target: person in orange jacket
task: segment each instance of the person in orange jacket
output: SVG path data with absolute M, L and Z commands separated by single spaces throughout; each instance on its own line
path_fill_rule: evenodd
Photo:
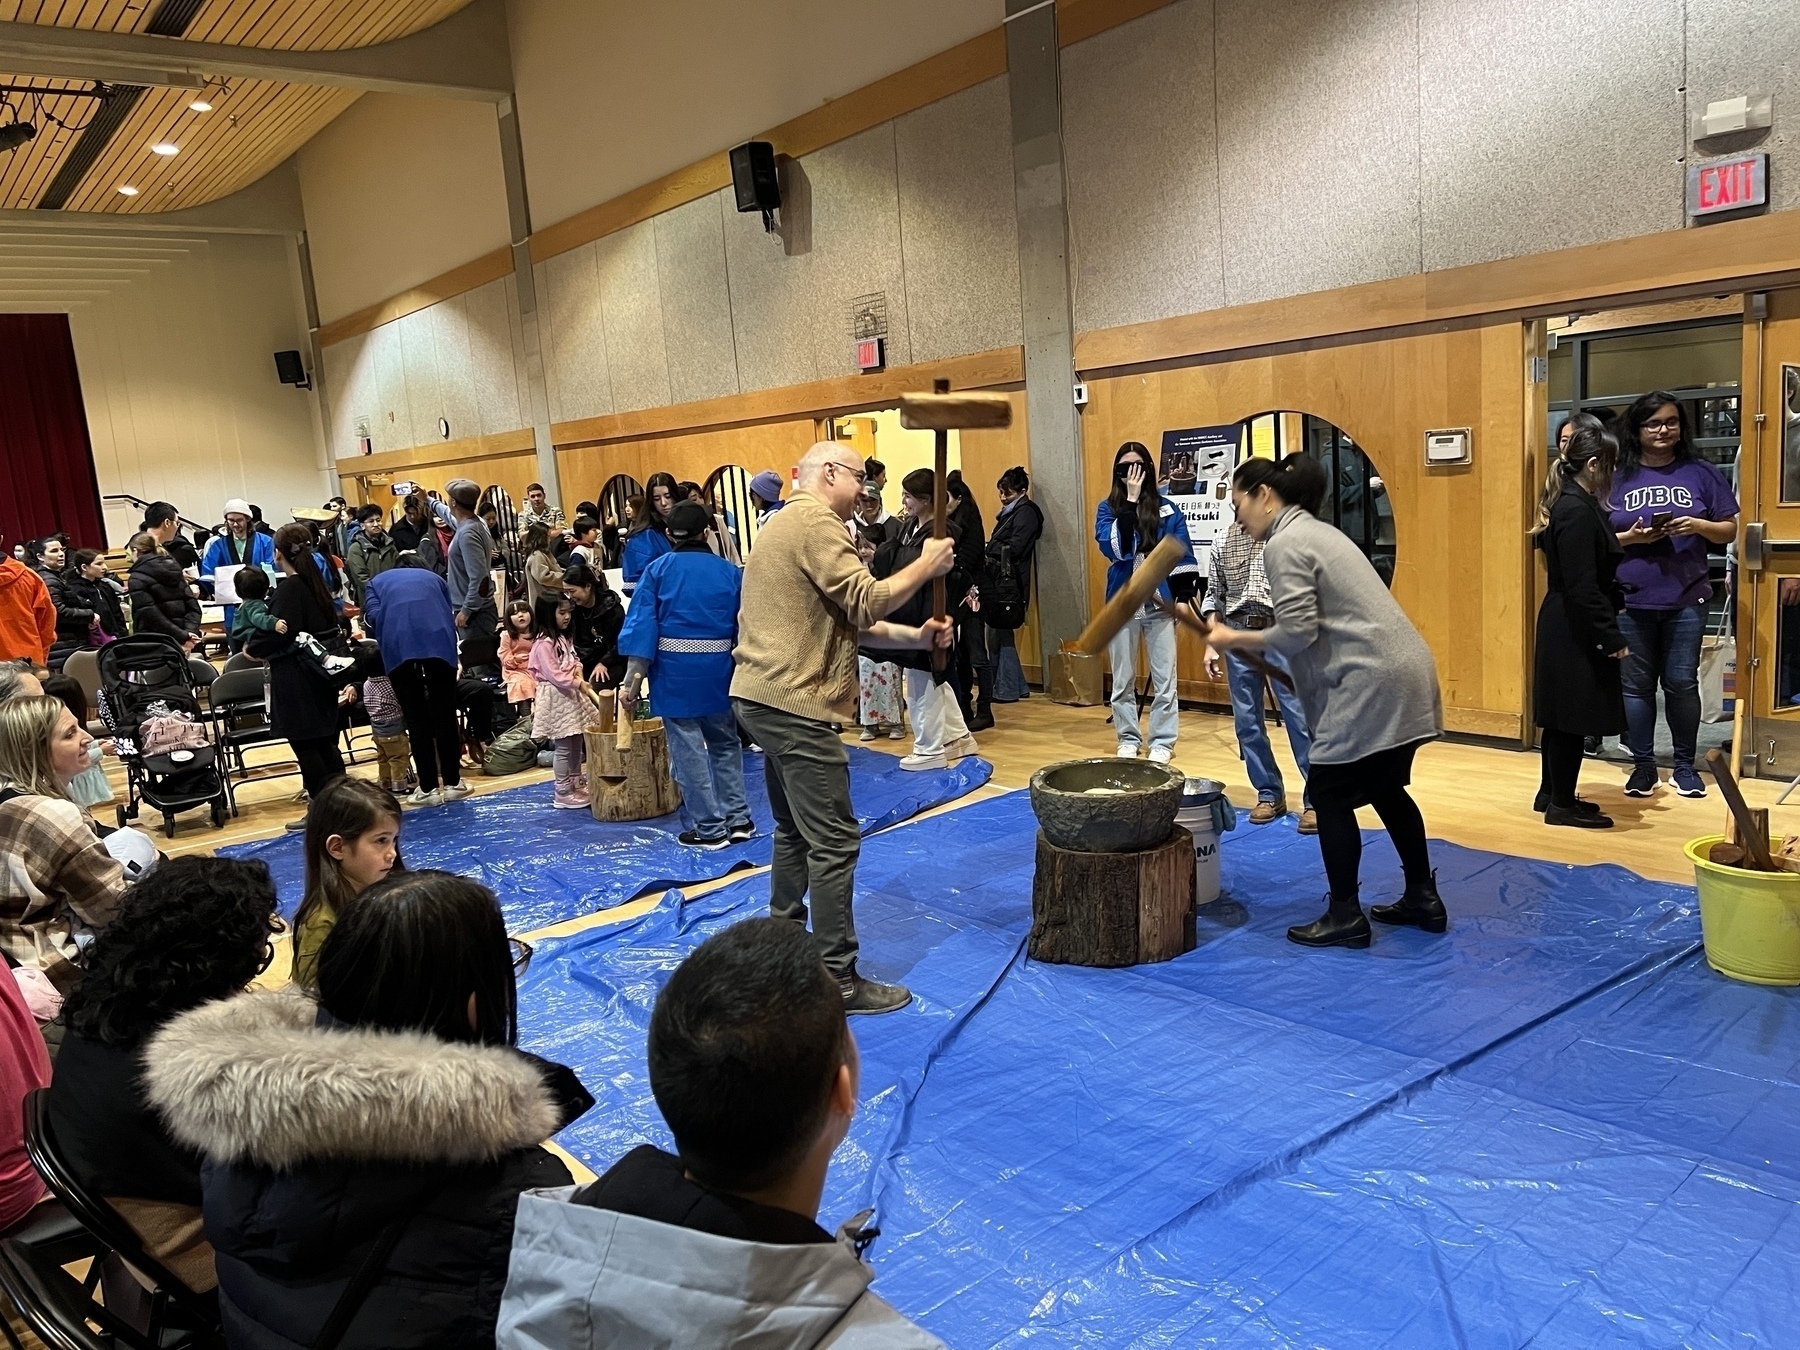
M 56 637 L 56 610 L 43 579 L 31 568 L 9 556 L 0 555 L 0 660 L 27 659 L 40 668 L 47 664 L 49 651 Z

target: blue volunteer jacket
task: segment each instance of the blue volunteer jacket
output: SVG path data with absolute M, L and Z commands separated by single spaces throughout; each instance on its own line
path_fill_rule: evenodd
M 275 565 L 272 536 L 252 529 L 245 542 L 245 556 L 240 560 L 234 558 L 232 547 L 233 542 L 228 535 L 215 535 L 210 540 L 201 561 L 199 575 L 209 596 L 212 589 L 211 583 L 217 568 L 241 565 L 259 566 L 273 573 Z M 237 605 L 227 605 L 224 611 L 225 631 L 230 632 L 234 623 Z
M 1106 581 L 1106 596 L 1109 600 L 1126 582 L 1135 570 L 1135 556 L 1148 554 L 1163 537 L 1174 537 L 1181 545 L 1184 556 L 1169 578 L 1158 590 L 1165 599 L 1181 601 L 1195 596 L 1204 580 L 1199 568 L 1183 514 L 1167 500 L 1160 501 L 1160 531 L 1156 539 L 1138 542 L 1135 548 L 1127 549 L 1121 539 L 1121 528 L 1107 500 L 1101 500 L 1097 511 L 1095 533 L 1100 550 L 1109 563 Z M 1135 519 L 1125 527 L 1135 534 Z
M 627 536 L 622 547 L 621 566 L 623 589 L 626 596 L 633 596 L 647 569 L 656 559 L 671 552 L 671 546 L 666 537 L 659 529 L 645 528 Z
M 728 711 L 742 579 L 740 568 L 702 548 L 667 552 L 650 563 L 640 578 L 617 643 L 620 655 L 649 661 L 652 712 L 663 718 L 692 719 Z

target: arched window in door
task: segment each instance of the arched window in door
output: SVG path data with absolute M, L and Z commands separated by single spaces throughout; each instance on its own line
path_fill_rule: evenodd
M 1278 458 L 1300 451 L 1317 460 L 1325 469 L 1331 484 L 1320 517 L 1343 531 L 1364 552 L 1388 586 L 1392 585 L 1396 553 L 1396 535 L 1391 501 L 1376 465 L 1352 437 L 1327 419 L 1303 412 L 1283 410 L 1266 412 L 1244 420 L 1239 460 L 1255 455 Z
M 703 488 L 706 497 L 712 504 L 723 527 L 731 532 L 741 556 L 747 556 L 753 543 L 756 530 L 756 505 L 750 496 L 749 487 L 751 475 L 743 466 L 727 465 L 717 468 L 707 479 Z

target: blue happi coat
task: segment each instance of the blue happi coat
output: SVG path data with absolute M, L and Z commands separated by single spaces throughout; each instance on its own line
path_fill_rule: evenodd
M 662 555 L 649 564 L 639 579 L 617 644 L 621 656 L 648 660 L 652 712 L 662 718 L 691 719 L 728 711 L 741 588 L 741 570 L 704 548 L 680 550 Z

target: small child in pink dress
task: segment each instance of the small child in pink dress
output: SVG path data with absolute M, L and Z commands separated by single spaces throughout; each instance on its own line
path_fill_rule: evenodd
M 554 742 L 555 809 L 587 809 L 590 803 L 589 786 L 581 767 L 585 758 L 585 730 L 589 723 L 591 707 L 585 696 L 580 660 L 572 641 L 573 608 L 568 600 L 546 595 L 540 597 L 534 616 L 535 637 L 528 661 L 528 674 L 536 681 L 532 738 Z
M 529 671 L 529 659 L 534 640 L 534 624 L 530 606 L 522 601 L 515 601 L 509 606 L 505 629 L 500 638 L 498 651 L 509 703 L 522 712 L 529 711 L 519 707 L 535 703 L 536 681 Z

